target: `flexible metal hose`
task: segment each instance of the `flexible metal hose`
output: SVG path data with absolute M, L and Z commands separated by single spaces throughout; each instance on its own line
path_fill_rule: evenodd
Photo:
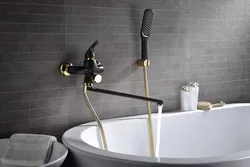
M 151 155 L 153 158 L 155 155 L 154 145 L 153 130 L 152 124 L 151 109 L 150 102 L 147 102 L 148 119 L 149 127 L 149 137 L 150 141 Z M 148 97 L 149 97 L 148 83 L 147 72 L 147 65 L 143 65 L 144 75 L 144 80 L 145 96 Z
M 91 104 L 87 94 L 87 85 L 88 84 L 84 83 L 83 90 L 84 98 L 86 102 L 88 107 L 96 121 L 98 125 L 101 135 L 103 146 L 103 148 L 104 150 L 108 150 L 106 139 L 104 130 L 101 122 L 97 114 Z

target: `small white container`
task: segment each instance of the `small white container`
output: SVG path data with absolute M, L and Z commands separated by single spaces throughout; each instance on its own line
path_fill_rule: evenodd
M 181 110 L 184 111 L 189 111 L 190 99 L 190 87 L 188 86 L 182 86 L 181 91 Z
M 191 82 L 189 86 L 190 86 L 190 102 L 189 109 L 192 111 L 197 110 L 198 101 L 199 89 L 199 84 L 195 82 Z

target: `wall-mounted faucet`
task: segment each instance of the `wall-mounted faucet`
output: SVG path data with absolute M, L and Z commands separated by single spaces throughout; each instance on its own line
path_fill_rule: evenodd
M 72 63 L 68 62 L 62 62 L 60 66 L 60 72 L 65 76 L 69 76 L 72 74 L 82 74 L 86 75 L 88 79 L 90 79 L 91 80 L 87 82 L 93 82 L 100 83 L 102 79 L 101 75 L 98 75 L 104 71 L 104 67 L 103 66 L 99 61 L 95 60 L 95 55 L 94 50 L 97 45 L 99 42 L 100 41 L 96 40 L 85 53 L 85 59 L 82 66 L 73 66 Z
M 136 99 L 146 101 L 157 103 L 159 105 L 163 105 L 164 101 L 162 100 L 147 97 L 134 95 L 118 92 L 106 90 L 101 89 L 93 88 L 93 83 L 100 83 L 102 79 L 101 75 L 100 74 L 104 71 L 104 67 L 103 66 L 99 61 L 95 60 L 95 56 L 94 49 L 99 42 L 97 39 L 86 52 L 85 55 L 85 59 L 83 65 L 84 66 L 75 66 L 71 64 L 73 63 L 67 62 L 62 62 L 60 66 L 60 72 L 65 76 L 69 76 L 72 74 L 85 74 L 85 78 L 84 83 L 88 84 L 87 85 L 87 89 L 90 91 L 107 94 L 124 97 Z

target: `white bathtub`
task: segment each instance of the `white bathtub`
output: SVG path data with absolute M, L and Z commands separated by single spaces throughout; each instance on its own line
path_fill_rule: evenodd
M 209 111 L 177 112 L 178 113 L 163 114 L 162 123 L 161 137 L 160 158 L 156 158 L 150 157 L 148 134 L 147 115 L 107 120 L 103 121 L 104 129 L 106 133 L 107 142 L 109 151 L 102 150 L 99 131 L 95 123 L 88 123 L 73 128 L 67 131 L 63 136 L 63 143 L 69 148 L 71 155 L 72 166 L 79 167 L 118 167 L 157 166 L 176 167 L 183 166 L 187 167 L 191 166 L 222 167 L 245 167 L 250 166 L 250 104 L 231 104 L 220 108 L 213 109 Z M 153 115 L 154 132 L 156 132 L 157 115 Z

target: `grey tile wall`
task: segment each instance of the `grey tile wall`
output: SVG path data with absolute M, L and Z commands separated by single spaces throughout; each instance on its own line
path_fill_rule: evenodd
M 92 116 L 83 101 L 81 85 L 83 81 L 83 76 L 62 77 L 58 71 L 58 64 L 65 59 L 76 64 L 82 63 L 86 49 L 97 39 L 101 40 L 96 51 L 96 57 L 105 65 L 105 71 L 103 75 L 103 82 L 97 87 L 143 95 L 143 74 L 141 68 L 136 67 L 135 62 L 140 56 L 140 27 L 144 8 L 154 8 L 156 13 L 149 43 L 149 51 L 152 64 L 149 68 L 149 86 L 152 97 L 164 99 L 167 103 L 164 107 L 165 113 L 179 107 L 179 91 L 180 87 L 192 81 L 200 82 L 200 99 L 215 102 L 221 100 L 228 102 L 248 102 L 250 90 L 250 46 L 249 39 L 250 29 L 249 18 L 250 4 L 248 0 L 90 0 L 0 0 L 0 129 L 0 137 L 6 137 L 15 132 L 45 133 L 60 136 L 67 128 L 92 120 Z M 144 102 L 98 94 L 88 93 L 93 105 L 102 119 L 146 113 L 146 107 Z M 152 104 L 152 110 L 156 112 L 156 106 Z

